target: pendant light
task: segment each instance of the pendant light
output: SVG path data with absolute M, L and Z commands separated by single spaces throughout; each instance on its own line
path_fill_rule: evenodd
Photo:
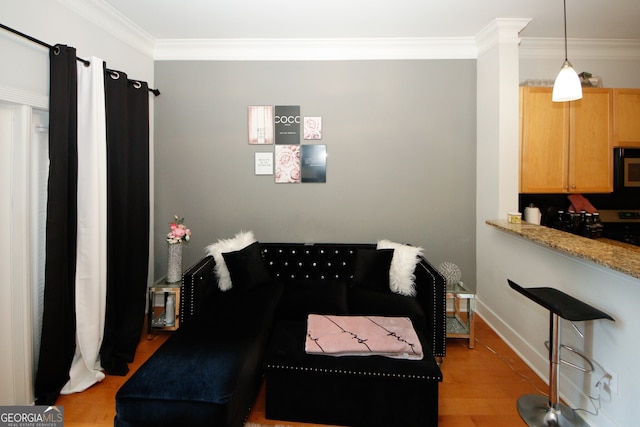
M 564 4 L 564 37 L 565 59 L 561 69 L 556 78 L 553 89 L 552 98 L 552 102 L 564 102 L 576 100 L 582 98 L 582 86 L 579 78 L 568 59 L 567 50 L 566 0 L 563 0 Z

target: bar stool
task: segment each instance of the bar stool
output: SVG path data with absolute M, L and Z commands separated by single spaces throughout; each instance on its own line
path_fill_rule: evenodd
M 588 426 L 585 421 L 576 414 L 574 410 L 559 401 L 559 370 L 561 345 L 560 339 L 561 327 L 561 318 L 572 321 L 581 321 L 601 319 L 615 320 L 605 313 L 556 289 L 546 287 L 534 288 L 524 288 L 508 279 L 508 283 L 511 288 L 534 301 L 550 311 L 549 370 L 549 394 L 548 399 L 544 396 L 531 394 L 522 396 L 518 399 L 518 410 L 522 418 L 530 427 L 561 426 Z M 590 364 L 592 363 L 584 356 L 574 351 L 578 355 L 582 357 Z

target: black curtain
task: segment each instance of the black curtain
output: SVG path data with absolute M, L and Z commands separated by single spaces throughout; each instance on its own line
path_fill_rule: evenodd
M 104 335 L 101 350 L 101 364 L 108 374 L 124 375 L 128 370 L 127 363 L 132 361 L 141 335 L 144 320 L 149 254 L 149 93 L 147 83 L 129 81 L 124 73 L 106 72 L 105 77 L 107 144 L 107 287 L 107 294 Z M 36 405 L 53 405 L 68 380 L 76 345 L 75 280 L 76 271 L 78 154 L 77 147 L 77 90 L 76 53 L 74 48 L 56 45 L 50 51 L 50 124 L 49 147 L 50 166 L 48 186 L 44 307 L 40 352 L 35 384 Z
M 101 350 L 101 363 L 106 372 L 113 375 L 125 375 L 128 371 L 128 363 L 132 361 L 142 332 L 145 311 L 149 248 L 149 93 L 147 83 L 128 81 L 125 73 L 112 71 L 105 74 L 107 129 L 107 198 L 108 202 L 107 231 L 107 300 L 104 338 Z
M 41 336 L 41 345 L 35 384 L 36 404 L 49 405 L 54 404 L 60 391 L 69 379 L 69 370 L 75 351 L 75 337 L 76 333 L 75 312 L 76 237 L 77 229 L 77 126 L 77 93 L 76 50 L 71 47 L 56 45 L 50 51 L 50 83 L 49 170 L 46 233 L 46 253 L 43 324 Z

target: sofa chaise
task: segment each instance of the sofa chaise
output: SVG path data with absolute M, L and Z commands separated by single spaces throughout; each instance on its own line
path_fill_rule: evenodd
M 243 426 L 262 382 L 266 380 L 266 416 L 272 419 L 356 426 L 420 425 L 437 426 L 438 406 L 438 385 L 443 378 L 436 361 L 446 355 L 446 287 L 444 277 L 419 253 L 412 275 L 415 296 L 389 291 L 389 269 L 394 250 L 382 249 L 374 244 L 255 243 L 223 255 L 234 287 L 222 291 L 215 256 L 206 256 L 185 272 L 182 279 L 181 326 L 117 392 L 115 426 L 163 426 L 176 425 Z M 304 352 L 306 318 L 311 313 L 341 316 L 380 316 L 409 318 L 422 345 L 423 360 L 406 360 L 377 356 L 340 356 L 311 355 Z

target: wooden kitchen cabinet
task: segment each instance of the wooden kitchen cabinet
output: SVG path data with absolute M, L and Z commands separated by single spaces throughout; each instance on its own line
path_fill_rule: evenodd
M 583 88 L 583 99 L 564 103 L 555 103 L 551 101 L 552 87 L 522 87 L 520 93 L 520 193 L 607 193 L 613 191 L 612 151 L 612 119 L 613 115 L 612 90 L 600 88 Z
M 613 147 L 640 147 L 640 89 L 613 89 Z

